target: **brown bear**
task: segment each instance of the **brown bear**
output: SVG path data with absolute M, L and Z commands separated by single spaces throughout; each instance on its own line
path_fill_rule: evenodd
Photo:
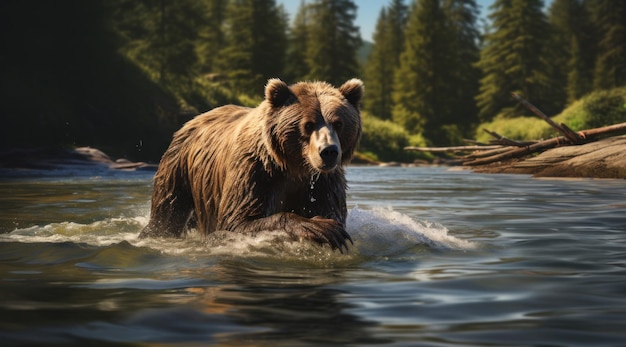
M 359 107 L 363 93 L 363 82 L 357 79 L 349 80 L 337 89 L 324 82 L 301 82 L 290 86 L 278 79 L 270 79 L 265 88 L 265 99 L 256 109 L 230 105 L 217 108 L 192 119 L 174 134 L 172 142 L 162 158 L 155 176 L 150 220 L 139 236 L 180 236 L 192 222 L 202 234 L 208 234 L 218 230 L 255 234 L 262 231 L 282 230 L 294 240 L 308 239 L 321 244 L 328 244 L 334 249 L 348 249 L 347 241 L 353 242 L 345 228 L 347 214 L 346 199 L 346 181 L 343 167 L 351 160 L 362 131 Z

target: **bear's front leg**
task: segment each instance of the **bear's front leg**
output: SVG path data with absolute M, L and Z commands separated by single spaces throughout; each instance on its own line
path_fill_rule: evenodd
M 285 219 L 283 228 L 293 237 L 299 239 L 308 239 L 316 242 L 320 244 L 328 243 L 332 249 L 338 249 L 342 254 L 344 248 L 348 251 L 347 241 L 353 244 L 352 239 L 345 229 L 345 226 L 335 220 L 317 216 L 310 218 L 303 217 L 295 214 L 287 213 L 281 213 L 281 218 Z
M 338 249 L 342 254 L 344 248 L 348 252 L 348 246 L 347 241 L 353 244 L 352 239 L 345 229 L 344 225 L 335 220 L 317 216 L 310 218 L 303 217 L 294 213 L 284 212 L 280 212 L 267 217 L 250 220 L 241 223 L 231 230 L 235 231 L 255 234 L 262 231 L 283 230 L 295 240 L 304 239 L 311 240 L 320 244 L 329 244 L 333 250 Z

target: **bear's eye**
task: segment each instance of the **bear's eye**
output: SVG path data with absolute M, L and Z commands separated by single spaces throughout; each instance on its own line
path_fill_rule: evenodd
M 315 127 L 315 124 L 313 122 L 309 121 L 305 123 L 304 128 L 306 133 L 312 133 Z
M 340 130 L 343 126 L 343 122 L 341 121 L 336 121 L 332 123 L 334 129 L 336 130 Z

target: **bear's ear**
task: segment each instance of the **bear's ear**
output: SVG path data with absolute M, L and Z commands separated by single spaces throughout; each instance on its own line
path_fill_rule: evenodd
M 364 89 L 363 82 L 359 79 L 353 78 L 342 85 L 339 90 L 346 99 L 358 110 L 363 95 Z
M 279 79 L 275 78 L 273 79 L 269 79 L 267 84 L 265 88 L 265 98 L 273 107 L 277 107 L 284 106 L 290 104 L 294 102 L 296 98 L 295 96 L 287 84 Z

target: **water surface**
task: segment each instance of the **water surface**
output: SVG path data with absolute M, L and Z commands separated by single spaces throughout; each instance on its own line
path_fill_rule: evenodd
M 278 231 L 255 238 L 224 232 L 204 238 L 194 234 L 185 239 L 137 239 L 138 232 L 148 222 L 152 174 L 68 171 L 6 175 L 0 179 L 0 340 L 3 345 L 156 345 L 285 346 L 351 345 L 418 346 L 621 346 L 626 340 L 626 180 L 579 180 L 537 179 L 522 175 L 485 175 L 439 168 L 393 168 L 349 167 L 348 230 L 356 243 L 346 255 L 313 244 L 285 241 Z

